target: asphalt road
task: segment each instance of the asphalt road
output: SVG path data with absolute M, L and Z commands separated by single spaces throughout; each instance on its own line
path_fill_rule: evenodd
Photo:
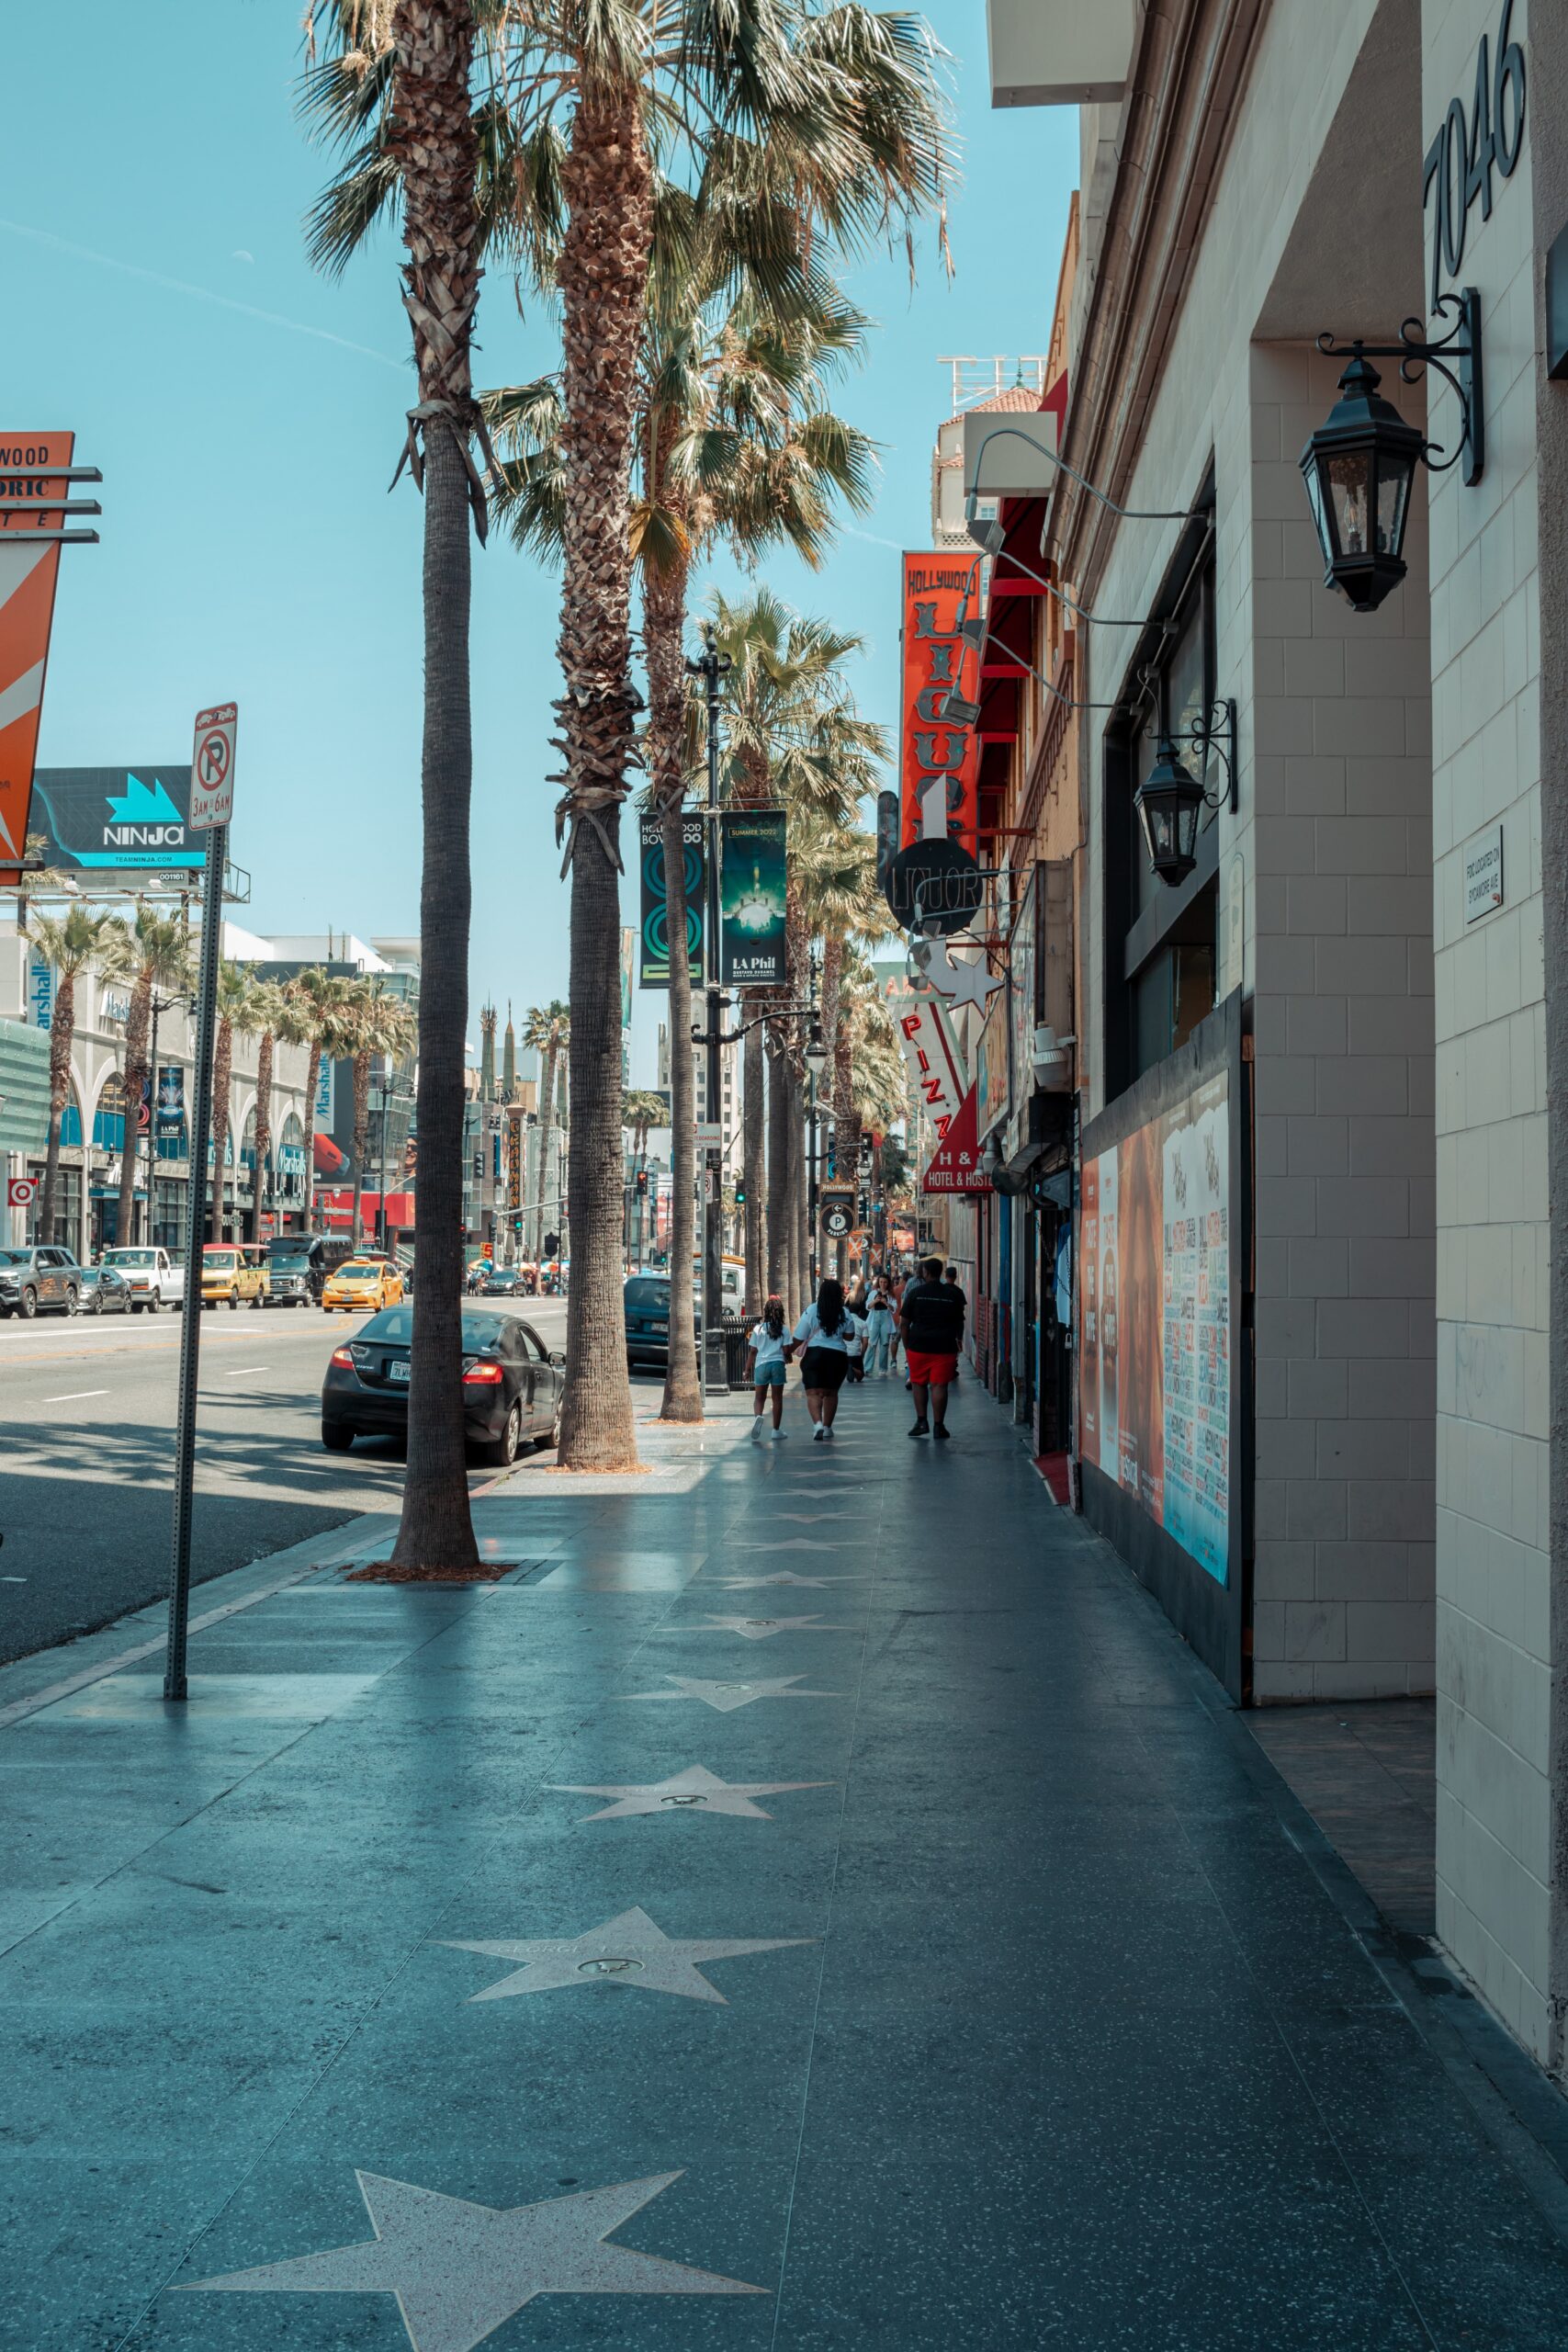
M 7 1660 L 97 1628 L 166 1592 L 171 1545 L 175 1414 L 181 1325 L 176 1313 L 158 1317 L 0 1321 L 0 1660 Z M 405 1465 L 389 1440 L 360 1440 L 350 1455 L 328 1455 L 320 1445 L 320 1386 L 331 1350 L 367 1320 L 309 1308 L 208 1312 L 203 1320 L 193 1554 L 195 1581 L 205 1581 L 367 1512 L 397 1509 Z M 565 1346 L 566 1302 L 526 1300 L 527 1317 L 549 1347 Z M 497 1474 L 476 1466 L 470 1483 L 481 1484 Z

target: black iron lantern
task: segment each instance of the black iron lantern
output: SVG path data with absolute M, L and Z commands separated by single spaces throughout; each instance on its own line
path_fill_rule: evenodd
M 1316 339 L 1320 351 L 1349 359 L 1337 386 L 1340 396 L 1325 424 L 1311 436 L 1299 461 L 1325 568 L 1325 584 L 1338 589 L 1356 611 L 1374 611 L 1405 575 L 1403 549 L 1416 462 L 1441 472 L 1463 457 L 1465 482 L 1479 481 L 1484 458 L 1479 295 L 1470 288 L 1438 298 L 1437 313 L 1454 312 L 1457 322 L 1448 336 L 1434 344 L 1422 338 L 1419 319 L 1404 321 L 1397 345 L 1337 344 L 1326 333 Z M 1399 357 L 1401 379 L 1411 383 L 1420 368 L 1436 367 L 1459 393 L 1461 414 L 1461 440 L 1447 457 L 1382 396 L 1371 357 Z
M 1205 801 L 1204 790 L 1178 757 L 1171 737 L 1163 732 L 1157 740 L 1154 766 L 1135 795 L 1134 804 L 1151 868 L 1159 880 L 1173 886 L 1184 880 L 1195 866 L 1198 827 Z
M 1310 438 L 1299 459 L 1314 522 L 1325 563 L 1325 584 L 1337 588 L 1357 611 L 1375 610 L 1405 575 L 1403 549 L 1415 469 L 1427 448 L 1424 434 L 1405 421 L 1379 390 L 1381 378 L 1358 344 L 1338 384 L 1340 397 L 1325 423 Z

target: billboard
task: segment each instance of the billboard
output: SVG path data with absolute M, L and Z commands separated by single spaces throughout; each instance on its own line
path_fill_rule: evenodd
M 639 817 L 640 927 L 637 962 L 641 988 L 667 988 L 669 976 L 666 923 L 667 913 L 662 819 L 646 812 Z M 704 846 L 704 819 L 694 814 L 682 818 L 688 945 L 693 986 L 703 985 L 704 910 L 706 862 Z
M 38 543 L 37 531 L 61 531 L 66 519 L 61 511 L 39 515 L 34 501 L 66 498 L 71 485 L 56 469 L 72 466 L 74 437 L 70 432 L 0 434 L 0 470 L 7 477 L 0 486 L 14 503 L 0 513 L 0 881 L 14 882 L 30 834 L 39 829 L 32 803 L 36 755 L 61 549 Z
M 977 853 L 978 732 L 945 724 L 938 716 L 951 688 L 977 702 L 976 662 L 959 630 L 961 603 L 977 610 L 978 564 L 955 554 L 930 551 L 902 555 L 902 680 L 900 711 L 900 844 L 905 847 L 922 837 L 945 835 L 973 857 Z
M 1223 1070 L 1179 1103 L 1083 1162 L 1080 1316 L 1080 1442 L 1082 1456 L 1134 1498 L 1146 1515 L 1222 1586 L 1228 1581 L 1232 1464 L 1230 1081 Z
M 786 874 L 786 817 L 783 808 L 727 809 L 720 818 L 720 890 L 721 980 L 724 985 L 784 986 L 787 980 L 785 916 Z
M 189 821 L 190 765 L 152 763 L 129 767 L 39 770 L 35 776 L 29 831 L 41 838 L 46 864 L 60 870 L 101 873 L 156 870 L 185 873 L 203 866 L 206 838 L 192 831 Z

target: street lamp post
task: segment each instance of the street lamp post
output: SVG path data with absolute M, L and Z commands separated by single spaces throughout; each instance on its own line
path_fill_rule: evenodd
M 805 1056 L 809 1080 L 809 1134 L 807 1178 L 808 1286 L 815 1292 L 817 1272 L 820 1262 L 818 1240 L 818 1083 L 828 1061 L 828 1049 L 821 1029 L 818 1005 L 818 962 L 815 946 L 810 950 L 808 1016 L 809 1023 Z
M 706 856 L 705 951 L 706 1011 L 705 1052 L 705 1098 L 710 1121 L 717 1115 L 722 1095 L 720 1025 L 722 1003 L 720 989 L 718 716 L 720 678 L 732 667 L 730 657 L 718 651 L 712 622 L 705 626 L 704 650 L 700 660 L 685 663 L 688 674 L 703 678 L 705 699 L 707 797 L 704 811 Z M 722 1205 L 719 1151 L 705 1144 L 703 1151 L 704 1272 L 702 1290 L 702 1371 L 705 1394 L 728 1394 L 728 1377 L 722 1329 Z

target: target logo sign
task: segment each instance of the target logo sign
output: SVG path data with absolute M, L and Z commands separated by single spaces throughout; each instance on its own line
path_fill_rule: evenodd
M 237 707 L 231 704 L 202 711 L 197 717 L 193 752 L 189 820 L 192 830 L 203 831 L 230 824 L 232 815 Z
M 7 1180 L 7 1204 L 13 1208 L 28 1208 L 34 1204 L 38 1190 L 38 1180 L 31 1177 L 14 1177 Z

